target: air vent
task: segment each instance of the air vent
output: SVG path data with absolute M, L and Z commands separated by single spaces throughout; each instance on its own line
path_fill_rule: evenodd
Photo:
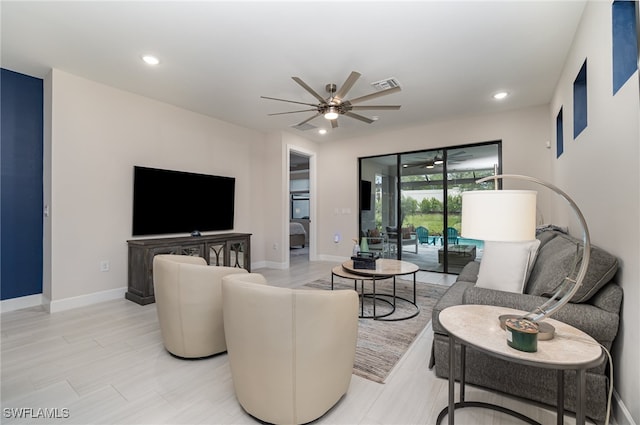
M 393 78 L 389 78 L 387 79 L 386 79 L 371 83 L 372 86 L 377 90 L 383 90 L 391 88 L 399 87 L 400 85 L 397 79 Z
M 317 128 L 317 127 L 313 125 L 308 123 L 303 123 L 305 124 L 292 125 L 291 127 L 301 131 L 306 131 L 311 130 Z

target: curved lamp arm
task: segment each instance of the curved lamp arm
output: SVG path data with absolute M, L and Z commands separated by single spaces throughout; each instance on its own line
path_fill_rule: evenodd
M 582 213 L 574 201 L 563 191 L 557 187 L 549 183 L 530 176 L 507 174 L 501 174 L 487 177 L 477 180 L 476 183 L 480 183 L 495 179 L 497 189 L 497 179 L 512 179 L 523 180 L 539 184 L 550 189 L 565 199 L 576 215 L 582 229 L 583 250 L 581 266 L 574 280 L 568 275 L 558 289 L 549 300 L 526 315 L 525 318 L 537 322 L 552 315 L 567 303 L 577 291 L 583 282 L 588 266 L 590 258 L 591 246 L 588 227 L 585 219 Z M 571 284 L 573 286 L 568 291 Z

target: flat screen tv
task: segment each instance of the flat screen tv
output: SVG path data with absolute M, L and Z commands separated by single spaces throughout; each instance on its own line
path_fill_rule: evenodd
M 227 230 L 234 229 L 235 178 L 134 166 L 133 217 L 132 236 L 169 234 Z
M 371 210 L 371 181 L 361 180 L 360 183 L 360 209 L 363 211 L 367 211 Z

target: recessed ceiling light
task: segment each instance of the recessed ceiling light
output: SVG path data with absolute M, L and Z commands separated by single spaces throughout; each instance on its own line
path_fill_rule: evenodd
M 508 92 L 504 91 L 500 92 L 498 92 L 493 95 L 493 98 L 497 100 L 500 100 L 506 98 L 509 94 Z
M 319 134 L 323 135 L 327 133 L 327 130 L 325 129 L 319 129 L 318 132 Z
M 148 55 L 144 55 L 142 58 L 143 61 L 149 65 L 158 65 L 159 63 L 159 59 L 154 56 Z

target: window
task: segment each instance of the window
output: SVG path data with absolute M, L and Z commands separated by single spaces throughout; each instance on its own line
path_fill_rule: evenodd
M 574 113 L 574 140 L 587 126 L 587 61 L 585 60 L 574 82 L 573 89 Z
M 613 1 L 612 6 L 612 54 L 613 94 L 615 95 L 617 92 L 637 69 L 638 53 L 638 40 L 636 24 L 636 14 L 637 2 L 633 1 Z
M 563 134 L 563 111 L 562 107 L 561 107 L 556 118 L 556 155 L 558 159 L 562 154 L 564 149 Z

